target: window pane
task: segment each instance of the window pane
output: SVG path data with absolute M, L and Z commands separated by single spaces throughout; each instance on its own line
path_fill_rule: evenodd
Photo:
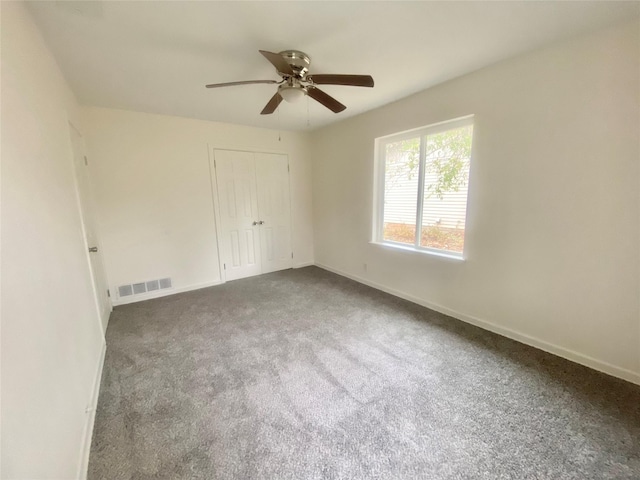
M 385 146 L 385 179 L 384 202 L 384 223 L 383 240 L 398 242 L 415 245 L 418 184 L 420 141 L 419 137 L 417 138 L 390 143 Z
M 427 136 L 425 155 L 425 176 L 421 238 L 420 246 L 461 253 L 463 252 L 467 197 L 472 134 L 472 126 L 467 126 Z

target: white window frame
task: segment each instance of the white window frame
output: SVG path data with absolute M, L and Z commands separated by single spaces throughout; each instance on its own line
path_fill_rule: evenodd
M 416 234 L 413 245 L 384 239 L 384 203 L 385 181 L 385 153 L 387 144 L 417 137 L 421 137 L 420 148 L 416 218 L 416 232 L 421 232 L 423 211 L 425 181 L 424 176 L 424 171 L 426 159 L 424 147 L 425 143 L 422 139 L 427 136 L 454 129 L 474 125 L 474 115 L 466 116 L 378 138 L 375 141 L 374 198 L 373 239 L 371 243 L 409 251 L 417 252 L 455 259 L 464 260 L 466 248 L 466 214 L 465 218 L 465 246 L 462 253 L 420 246 L 420 235 Z M 468 189 L 467 192 L 467 204 L 465 209 L 468 213 Z M 472 144 L 471 159 L 473 156 L 473 147 L 474 143 L 472 138 Z

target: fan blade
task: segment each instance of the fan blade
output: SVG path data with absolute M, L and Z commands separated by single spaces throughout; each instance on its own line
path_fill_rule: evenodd
M 274 65 L 278 72 L 289 75 L 294 75 L 295 73 L 291 67 L 287 62 L 281 54 L 275 53 L 262 50 L 258 51 L 273 65 Z
M 321 85 L 325 84 L 332 85 L 344 85 L 349 86 L 370 87 L 374 87 L 374 79 L 369 75 L 352 75 L 330 74 L 315 74 L 306 76 L 308 80 L 316 84 Z
M 317 88 L 312 87 L 307 89 L 307 94 L 314 99 L 335 113 L 338 113 L 346 109 L 346 106 L 342 104 L 332 97 L 327 94 L 321 90 Z
M 282 102 L 283 98 L 277 91 L 276 93 L 269 101 L 266 105 L 261 112 L 261 115 L 272 114 L 277 108 L 281 102 Z
M 214 88 L 232 86 L 252 84 L 275 84 L 280 82 L 273 80 L 250 80 L 248 81 L 241 81 L 221 83 L 214 84 L 210 84 L 206 85 L 206 88 Z

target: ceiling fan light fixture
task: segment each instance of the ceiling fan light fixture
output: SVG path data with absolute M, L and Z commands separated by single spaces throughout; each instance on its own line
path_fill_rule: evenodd
M 290 86 L 280 86 L 279 92 L 283 99 L 289 103 L 294 103 L 298 101 L 305 96 L 306 93 L 304 88 L 298 85 L 296 86 Z
M 289 103 L 299 102 L 302 97 L 307 96 L 316 101 L 334 113 L 345 111 L 347 107 L 317 87 L 319 85 L 338 85 L 362 87 L 374 87 L 374 80 L 370 75 L 350 74 L 309 74 L 309 68 L 311 60 L 305 53 L 295 50 L 287 50 L 276 53 L 263 50 L 258 51 L 275 67 L 277 74 L 281 77 L 281 81 L 271 80 L 249 80 L 210 84 L 206 85 L 206 88 L 212 88 L 254 84 L 278 84 L 278 89 L 259 114 L 264 115 L 274 114 L 283 100 Z

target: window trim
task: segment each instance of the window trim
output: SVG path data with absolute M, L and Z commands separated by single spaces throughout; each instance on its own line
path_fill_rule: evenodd
M 461 260 L 466 260 L 466 241 L 462 253 L 420 246 L 418 234 L 413 245 L 388 240 L 384 240 L 384 214 L 385 170 L 385 154 L 387 144 L 418 137 L 421 139 L 420 144 L 419 176 L 417 197 L 416 222 L 416 233 L 421 231 L 423 211 L 425 179 L 423 174 L 425 166 L 425 143 L 421 138 L 431 135 L 467 126 L 474 126 L 474 114 L 465 116 L 397 133 L 376 138 L 374 150 L 375 159 L 374 172 L 374 210 L 372 234 L 373 239 L 370 243 L 406 251 L 424 253 L 435 256 Z M 473 147 L 474 143 L 472 138 L 471 158 L 473 158 Z M 465 218 L 465 241 L 466 237 L 466 216 Z M 468 196 L 466 209 L 468 212 Z

